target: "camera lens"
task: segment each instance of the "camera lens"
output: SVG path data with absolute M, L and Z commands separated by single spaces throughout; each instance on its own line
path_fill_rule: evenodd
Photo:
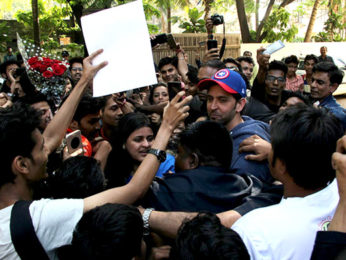
M 71 142 L 71 148 L 75 149 L 79 147 L 80 143 L 80 139 L 77 137 L 76 137 L 72 139 Z

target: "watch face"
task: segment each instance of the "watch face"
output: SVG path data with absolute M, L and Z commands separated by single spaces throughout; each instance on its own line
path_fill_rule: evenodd
M 165 161 L 166 159 L 166 153 L 167 152 L 156 149 L 149 149 L 149 151 L 148 152 L 157 156 L 158 159 L 161 163 Z

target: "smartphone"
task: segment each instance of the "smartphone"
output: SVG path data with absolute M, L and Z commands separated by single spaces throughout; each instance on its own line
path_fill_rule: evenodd
M 167 42 L 169 46 L 172 50 L 174 50 L 178 49 L 178 46 L 177 46 L 172 34 L 167 34 Z
M 284 43 L 280 40 L 279 40 L 275 42 L 266 47 L 266 50 L 262 53 L 264 54 L 268 54 L 270 55 L 274 53 L 284 47 L 285 47 Z
M 207 42 L 207 46 L 208 50 L 215 48 L 217 48 L 217 43 L 218 45 L 217 40 L 208 40 Z
M 164 32 L 163 34 L 156 35 L 155 38 L 156 39 L 151 40 L 151 46 L 153 47 L 157 45 L 158 44 L 166 43 L 167 41 L 167 36 Z
M 179 81 L 171 81 L 173 82 L 169 82 L 167 83 L 169 88 L 177 89 L 179 92 L 181 89 L 181 82 Z
M 70 133 L 66 135 L 65 140 L 66 138 L 66 144 L 68 149 L 68 153 L 71 154 L 77 150 L 83 147 L 81 136 L 81 132 L 80 130 L 76 130 L 76 131 Z

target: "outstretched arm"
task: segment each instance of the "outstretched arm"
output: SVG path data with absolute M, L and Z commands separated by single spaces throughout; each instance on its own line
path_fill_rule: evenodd
M 124 186 L 111 189 L 84 199 L 84 212 L 106 203 L 113 203 L 132 204 L 144 195 L 149 187 L 157 171 L 160 164 L 156 156 L 151 154 L 148 154 L 140 165 L 130 182 Z M 180 102 L 179 101 L 185 93 L 180 91 L 165 108 L 162 123 L 152 146 L 153 149 L 165 150 L 166 146 L 173 131 L 180 121 L 186 118 L 188 115 L 189 106 L 184 106 L 192 99 L 191 95 Z
M 93 79 L 95 75 L 99 70 L 107 65 L 107 62 L 103 62 L 98 65 L 92 65 L 92 62 L 95 57 L 100 54 L 104 50 L 98 50 L 83 60 L 83 75 L 67 99 L 48 125 L 43 134 L 44 140 L 49 153 L 53 152 L 60 144 L 66 133 L 66 129 L 67 129 L 71 121 L 76 109 L 85 90 L 89 82 Z

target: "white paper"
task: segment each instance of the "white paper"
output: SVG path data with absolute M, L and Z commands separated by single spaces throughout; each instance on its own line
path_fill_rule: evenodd
M 284 43 L 280 40 L 278 40 L 266 47 L 266 50 L 262 53 L 264 54 L 268 54 L 270 55 L 283 48 L 284 47 L 285 47 Z
M 104 61 L 108 61 L 108 65 L 97 73 L 94 79 L 93 88 L 93 95 L 96 97 L 110 94 L 158 83 L 157 82 L 149 35 L 145 18 L 142 2 L 143 1 L 140 0 L 108 9 L 82 17 L 81 21 L 84 37 L 89 54 L 99 49 L 104 49 L 103 53 L 94 59 L 94 64 L 98 64 Z

